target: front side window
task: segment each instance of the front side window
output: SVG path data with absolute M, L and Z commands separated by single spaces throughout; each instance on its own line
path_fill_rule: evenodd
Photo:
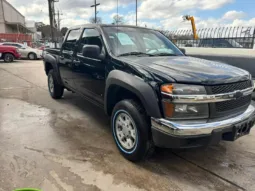
M 77 52 L 81 54 L 82 53 L 82 49 L 84 45 L 98 45 L 102 50 L 102 43 L 99 32 L 95 29 L 84 29 L 82 36 L 82 38 L 80 40 L 79 46 Z
M 148 29 L 132 27 L 121 27 L 113 26 L 111 27 L 107 26 L 102 28 L 104 32 L 109 45 L 110 45 L 111 50 L 115 56 L 125 55 L 129 53 L 138 53 L 151 56 L 155 55 L 167 55 L 165 56 L 174 55 L 183 55 L 181 51 L 167 38 L 163 35 L 157 31 L 152 30 Z

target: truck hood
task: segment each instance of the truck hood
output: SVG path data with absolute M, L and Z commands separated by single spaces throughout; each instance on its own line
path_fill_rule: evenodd
M 158 57 L 147 57 L 129 56 L 124 57 L 119 57 L 120 60 L 136 68 L 140 71 L 144 70 L 148 73 L 154 78 L 160 79 L 163 83 L 167 81 L 165 75 L 179 83 L 184 83 L 201 84 L 208 85 L 230 83 L 241 81 L 248 80 L 250 77 L 248 72 L 239 68 L 215 61 L 211 61 L 192 57 L 182 56 Z

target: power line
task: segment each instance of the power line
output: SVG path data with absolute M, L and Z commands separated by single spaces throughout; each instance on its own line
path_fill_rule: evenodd
M 96 0 L 94 1 L 94 5 L 91 5 L 91 7 L 95 7 L 95 23 L 97 23 L 97 12 L 98 14 L 97 10 L 97 6 L 101 5 L 99 4 L 101 3 L 96 3 Z

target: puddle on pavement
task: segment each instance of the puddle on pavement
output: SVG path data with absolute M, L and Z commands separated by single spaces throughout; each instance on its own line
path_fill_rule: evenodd
M 13 99 L 6 99 L 0 98 L 0 151 L 6 156 L 13 158 L 14 152 L 24 158 L 29 157 L 25 155 L 30 152 L 32 156 L 41 160 L 41 164 L 37 161 L 37 168 L 31 168 L 36 179 L 36 172 L 43 171 L 40 184 L 48 188 L 51 187 L 56 190 L 63 188 L 68 191 L 83 185 L 90 190 L 186 190 L 238 190 L 236 187 L 193 165 L 179 158 L 167 151 L 163 151 L 167 154 L 160 153 L 153 158 L 140 164 L 136 164 L 129 162 L 123 158 L 117 150 L 112 139 L 110 131 L 108 127 L 102 128 L 98 123 L 92 123 L 89 118 L 83 119 L 75 118 L 67 113 L 72 110 L 66 110 L 62 112 L 58 112 L 50 110 L 41 106 L 30 104 L 24 101 Z M 217 164 L 225 166 L 227 163 Z M 28 172 L 23 178 L 30 175 Z M 52 180 L 47 179 L 51 176 Z M 71 177 L 77 177 L 72 179 Z

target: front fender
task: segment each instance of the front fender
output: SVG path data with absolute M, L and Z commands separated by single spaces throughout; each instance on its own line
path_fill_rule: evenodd
M 52 65 L 51 66 L 56 74 L 58 83 L 61 84 L 63 84 L 61 79 L 59 70 L 58 65 L 58 61 L 53 55 L 49 54 L 45 54 L 43 61 L 44 61 L 44 68 L 47 75 L 47 69 L 48 65 Z
M 147 113 L 147 115 L 156 118 L 162 118 L 161 113 L 159 108 L 158 99 L 156 94 L 152 87 L 147 83 L 145 82 L 140 78 L 130 74 L 124 72 L 119 70 L 114 70 L 110 72 L 106 81 L 104 104 L 106 113 L 109 114 L 108 109 L 109 108 L 108 101 L 108 91 L 110 86 L 112 85 L 116 85 L 126 89 L 130 91 L 136 95 L 139 98 L 143 105 Z

